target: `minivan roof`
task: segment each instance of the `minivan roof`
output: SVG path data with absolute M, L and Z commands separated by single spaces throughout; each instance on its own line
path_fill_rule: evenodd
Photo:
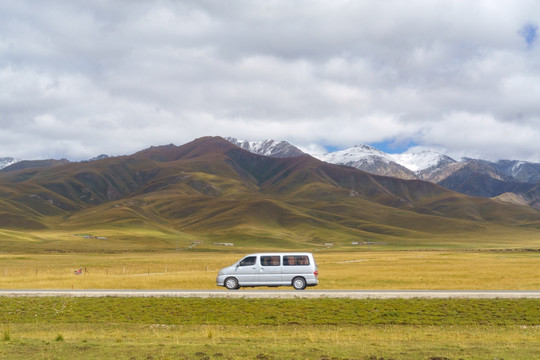
M 273 256 L 280 255 L 312 255 L 312 253 L 308 252 L 266 252 L 264 253 L 254 253 L 246 255 L 244 256 L 258 256 L 275 255 Z

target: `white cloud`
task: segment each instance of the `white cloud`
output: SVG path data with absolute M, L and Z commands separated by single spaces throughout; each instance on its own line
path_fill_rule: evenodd
M 203 135 L 220 135 L 251 139 L 272 138 L 291 142 L 306 149 L 392 141 L 446 149 L 453 154 L 490 158 L 518 158 L 540 162 L 536 141 L 540 126 L 540 48 L 536 40 L 540 5 L 537 1 L 374 1 L 279 1 L 267 2 L 237 1 L 91 1 L 82 3 L 65 0 L 47 2 L 24 0 L 0 5 L 0 156 L 45 157 L 84 159 L 103 153 L 114 155 L 127 154 L 152 145 L 186 142 Z
M 540 154 L 540 149 L 532 144 L 540 137 L 540 128 L 534 124 L 525 124 L 518 122 L 500 121 L 488 114 L 451 113 L 443 119 L 444 126 L 438 126 L 432 123 L 426 123 L 419 138 L 420 143 L 437 147 L 442 147 L 448 155 L 457 159 L 464 157 L 482 158 L 490 160 L 509 159 L 508 152 L 512 152 L 512 159 L 528 160 L 538 158 Z

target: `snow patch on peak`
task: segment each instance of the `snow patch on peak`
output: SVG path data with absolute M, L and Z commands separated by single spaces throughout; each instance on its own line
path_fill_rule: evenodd
M 417 174 L 427 169 L 456 162 L 456 161 L 447 156 L 429 149 L 421 148 L 413 148 L 404 153 L 398 154 L 388 154 L 369 145 L 357 145 L 351 148 L 325 154 L 317 157 L 319 159 L 330 163 L 347 165 L 357 167 L 362 164 L 372 164 L 376 162 L 388 164 L 394 163 L 403 167 L 412 172 Z
M 354 147 L 325 154 L 317 157 L 321 160 L 331 163 L 338 164 L 349 164 L 363 160 L 368 160 L 374 158 L 381 160 L 387 163 L 393 161 L 389 155 L 375 148 L 368 145 L 355 145 Z
M 19 162 L 23 160 L 15 158 L 9 157 L 2 157 L 4 158 L 0 158 L 0 169 L 2 169 L 9 166 Z
M 261 141 L 255 141 L 241 140 L 227 136 L 226 140 L 238 146 L 243 149 L 253 153 L 265 156 L 274 157 L 291 157 L 300 156 L 304 154 L 301 150 L 286 141 L 278 141 L 269 139 Z
M 359 152 L 363 152 L 367 154 L 380 156 L 385 157 L 386 157 L 390 154 L 388 154 L 369 145 L 362 144 L 360 145 L 356 145 L 352 148 Z
M 511 170 L 511 173 L 514 177 L 519 174 L 519 173 L 522 169 L 523 165 L 527 164 L 528 163 L 524 161 L 516 161 Z
M 437 166 L 443 163 L 451 163 L 456 161 L 447 156 L 434 151 L 428 150 L 424 150 L 420 152 L 407 152 L 400 154 L 395 154 L 391 155 L 391 156 L 395 162 L 407 168 L 412 171 L 417 172 L 425 170 L 429 168 Z

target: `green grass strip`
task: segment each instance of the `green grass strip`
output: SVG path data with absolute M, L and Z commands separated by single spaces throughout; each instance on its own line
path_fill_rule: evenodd
M 59 297 L 25 298 L 0 298 L 0 320 L 4 324 L 27 323 L 121 323 L 156 324 L 245 325 L 279 325 L 283 324 L 312 325 L 390 325 L 394 324 L 403 325 L 540 325 L 540 299 L 371 299 L 360 300 L 346 299 L 208 299 L 162 298 L 65 298 Z

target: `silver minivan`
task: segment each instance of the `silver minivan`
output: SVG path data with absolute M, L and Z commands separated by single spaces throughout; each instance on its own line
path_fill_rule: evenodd
M 217 278 L 217 285 L 225 287 L 230 290 L 235 290 L 241 287 L 268 286 L 272 287 L 277 286 L 292 286 L 297 290 L 302 290 L 309 286 L 314 286 L 318 284 L 318 269 L 312 253 L 304 253 L 296 252 L 294 253 L 261 253 L 251 254 L 246 256 L 236 263 L 219 271 Z

